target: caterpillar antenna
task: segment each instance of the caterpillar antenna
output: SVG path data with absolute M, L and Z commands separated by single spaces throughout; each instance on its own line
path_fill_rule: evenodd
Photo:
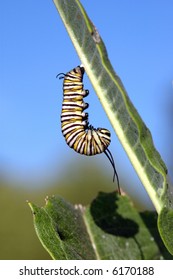
M 59 79 L 63 79 L 65 75 L 64 73 L 60 73 L 56 75 L 56 79 L 57 78 L 59 77 Z M 63 75 L 60 77 L 58 76 Z
M 115 175 L 117 180 L 118 193 L 121 195 L 120 187 L 118 174 L 116 170 L 114 160 L 112 155 L 109 149 L 107 148 L 104 152 L 107 157 L 109 160 L 113 168 L 114 172 L 113 179 L 113 183 L 115 179 Z

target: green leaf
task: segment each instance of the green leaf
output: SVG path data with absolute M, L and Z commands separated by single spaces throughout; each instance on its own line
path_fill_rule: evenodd
M 85 227 L 82 216 L 82 208 L 76 209 L 70 204 L 66 202 L 61 198 L 57 197 L 58 198 L 53 197 L 46 200 L 46 204 L 44 208 L 40 208 L 30 202 L 29 205 L 33 213 L 35 229 L 38 236 L 41 242 L 45 249 L 46 249 L 53 259 L 93 259 L 95 255 L 87 233 Z
M 156 222 L 156 214 L 152 213 L 147 213 L 147 220 L 151 221 L 146 227 L 146 215 L 142 213 L 143 217 L 136 211 L 127 197 L 119 196 L 115 193 L 100 193 L 98 197 L 92 202 L 91 206 L 85 209 L 81 206 L 75 207 L 59 197 L 52 197 L 46 200 L 46 207 L 40 208 L 31 203 L 29 203 L 33 213 L 35 229 L 38 236 L 42 244 L 53 259 L 141 259 L 152 259 L 171 258 L 169 254 L 165 255 L 165 248 L 158 234 Z
M 169 251 L 173 254 L 173 238 L 170 237 L 173 235 L 173 196 L 171 188 L 167 180 L 167 169 L 160 155 L 154 146 L 151 134 L 149 130 L 144 123 L 130 100 L 120 79 L 113 69 L 108 57 L 107 51 L 99 33 L 87 15 L 79 0 L 73 0 L 69 1 L 61 0 L 53 0 L 77 52 L 84 66 L 90 80 L 116 133 L 124 148 L 141 181 L 146 189 L 159 215 L 158 224 L 159 230 L 163 240 Z
M 151 259 L 172 258 L 161 241 L 157 228 L 157 215 L 153 212 L 138 213 L 126 196 L 120 197 L 114 193 L 106 194 L 101 192 L 98 197 L 93 201 L 90 208 L 88 208 L 85 215 L 88 219 L 89 228 L 93 233 L 94 244 L 97 249 L 97 254 L 103 259 L 130 259 L 128 260 L 137 259 Z

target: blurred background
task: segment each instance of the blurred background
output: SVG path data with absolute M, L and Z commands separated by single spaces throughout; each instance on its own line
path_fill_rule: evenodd
M 38 205 L 43 206 L 45 197 L 49 195 L 60 195 L 73 203 L 81 203 L 87 206 L 100 190 L 109 192 L 115 190 L 117 184 L 112 182 L 113 171 L 111 166 L 104 154 L 93 157 L 87 157 L 77 154 L 67 146 L 61 133 L 60 122 L 60 117 L 62 101 L 62 80 L 56 79 L 56 75 L 61 72 L 65 73 L 80 64 L 78 57 L 52 1 L 26 1 L 16 0 L 15 4 L 8 1 L 0 1 L 0 32 L 1 36 L 0 49 L 0 175 L 0 217 L 1 221 L 0 234 L 0 259 L 50 259 L 38 240 L 34 231 L 31 213 L 26 201 L 31 201 Z M 93 1 L 81 0 L 89 16 L 97 28 L 106 45 L 109 57 L 115 70 L 122 80 L 131 100 L 151 132 L 156 146 L 168 168 L 170 179 L 173 174 L 172 132 L 173 100 L 173 89 L 172 85 L 173 75 L 172 67 L 173 63 L 173 4 L 172 0 L 134 1 L 121 0 Z M 146 192 L 134 171 L 110 124 L 86 75 L 84 80 L 85 88 L 90 90 L 90 94 L 85 100 L 91 105 L 87 110 L 90 122 L 96 127 L 102 126 L 110 130 L 112 134 L 110 149 L 113 154 L 122 189 L 129 195 L 140 210 L 148 209 L 153 210 L 153 206 Z

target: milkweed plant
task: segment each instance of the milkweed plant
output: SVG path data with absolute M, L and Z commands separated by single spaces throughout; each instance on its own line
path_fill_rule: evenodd
M 141 118 L 128 96 L 124 86 L 112 66 L 109 60 L 106 48 L 99 33 L 87 14 L 79 0 L 73 0 L 69 1 L 61 0 L 53 0 L 55 5 L 64 25 L 97 95 L 115 131 L 135 170 L 147 192 L 157 212 L 144 211 L 140 213 L 133 205 L 127 195 L 119 195 L 118 192 L 108 193 L 99 193 L 89 206 L 73 205 L 62 198 L 58 196 L 47 197 L 45 206 L 41 208 L 30 202 L 28 202 L 33 214 L 35 230 L 40 241 L 44 247 L 53 259 L 134 259 L 173 259 L 173 194 L 172 187 L 168 180 L 167 169 L 159 153 L 154 146 L 151 134 L 149 130 Z

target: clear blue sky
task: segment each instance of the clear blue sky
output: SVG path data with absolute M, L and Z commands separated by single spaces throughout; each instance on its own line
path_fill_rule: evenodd
M 0 51 L 0 164 L 0 173 L 19 178 L 24 178 L 30 174 L 41 174 L 42 178 L 55 162 L 59 165 L 59 175 L 69 159 L 74 157 L 76 161 L 80 157 L 67 146 L 61 134 L 60 125 L 60 117 L 62 97 L 62 81 L 55 78 L 59 72 L 67 72 L 80 63 L 79 59 L 65 29 L 54 5 L 51 0 L 43 1 L 25 1 L 19 0 L 14 2 L 0 1 L 0 32 L 1 36 Z M 93 1 L 81 0 L 89 16 L 96 26 L 106 45 L 109 57 L 115 70 L 122 80 L 130 98 L 152 133 L 155 144 L 169 168 L 173 168 L 173 163 L 170 158 L 172 154 L 172 135 L 170 131 L 171 124 L 170 120 L 171 104 L 173 105 L 173 93 L 171 81 L 173 80 L 173 0 L 155 0 L 137 1 L 121 0 Z M 90 89 L 90 96 L 86 99 L 90 106 L 88 110 L 91 122 L 95 126 L 101 126 L 110 129 L 112 133 L 112 143 L 110 147 L 115 159 L 120 175 L 134 176 L 133 169 L 109 123 L 88 79 L 85 77 L 85 88 Z M 110 169 L 109 163 L 104 168 Z M 101 158 L 97 157 L 96 162 Z

